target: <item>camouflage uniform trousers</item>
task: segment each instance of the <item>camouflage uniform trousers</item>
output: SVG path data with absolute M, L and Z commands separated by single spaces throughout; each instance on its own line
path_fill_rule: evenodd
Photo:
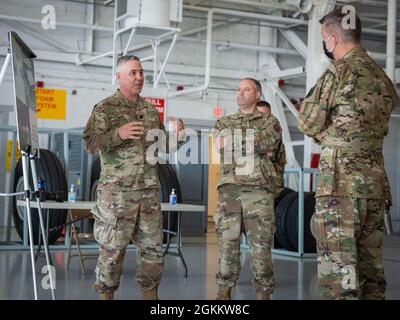
M 385 289 L 386 284 L 382 259 L 382 248 L 384 229 L 384 200 L 363 199 L 329 196 L 325 196 L 316 198 L 316 209 L 313 229 L 317 241 L 318 267 L 318 280 L 320 292 L 323 297 L 329 299 L 384 299 Z
M 274 201 L 274 195 L 263 188 L 248 186 L 239 186 L 231 184 L 227 184 L 218 187 L 218 201 L 216 213 L 214 217 L 216 234 L 220 251 L 219 270 L 216 276 L 217 284 L 220 288 L 233 287 L 235 286 L 240 274 L 240 246 L 241 226 L 243 221 L 247 236 L 247 240 L 249 247 L 251 269 L 253 273 L 253 286 L 256 291 L 265 291 L 269 293 L 273 293 L 274 281 L 271 253 L 273 237 L 275 230 Z
M 136 279 L 143 290 L 149 290 L 158 286 L 161 280 L 163 269 L 163 255 L 162 251 L 163 233 L 163 225 L 160 201 L 160 193 L 158 189 L 149 189 L 137 191 L 125 190 L 111 185 L 99 185 L 97 205 L 93 211 L 95 217 L 94 236 L 100 247 L 100 252 L 96 269 L 96 281 L 93 288 L 100 293 L 116 291 L 119 286 L 126 249 L 132 238 L 137 248 L 137 264 Z

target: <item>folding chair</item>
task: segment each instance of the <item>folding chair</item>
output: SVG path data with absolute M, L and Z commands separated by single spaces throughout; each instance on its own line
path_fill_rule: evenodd
M 98 257 L 98 253 L 82 253 L 80 245 L 80 240 L 94 240 L 93 233 L 81 233 L 75 225 L 75 222 L 71 223 L 70 232 L 70 237 L 68 247 L 67 260 L 67 264 L 66 269 L 69 270 L 70 263 L 71 257 L 77 256 L 80 258 L 80 262 L 82 274 L 85 274 L 84 260 Z M 80 219 L 79 222 L 83 219 L 89 219 L 94 220 L 93 216 L 89 210 L 85 209 L 69 209 L 69 221 L 74 221 Z M 72 240 L 74 239 L 76 246 L 77 254 L 71 254 Z

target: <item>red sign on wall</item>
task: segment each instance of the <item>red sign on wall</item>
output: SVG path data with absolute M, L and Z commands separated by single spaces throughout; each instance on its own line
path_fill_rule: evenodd
M 164 115 L 165 99 L 156 98 L 148 97 L 144 97 L 144 100 L 149 102 L 153 104 L 154 107 L 158 110 L 162 124 L 164 121 Z
M 213 112 L 214 117 L 219 118 L 221 118 L 224 114 L 224 109 L 222 107 L 216 106 L 218 107 L 214 107 Z

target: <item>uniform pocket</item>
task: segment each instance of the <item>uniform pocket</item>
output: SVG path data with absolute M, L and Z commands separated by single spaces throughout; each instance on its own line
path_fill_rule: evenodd
M 117 217 L 113 214 L 115 213 L 105 210 L 97 205 L 91 210 L 91 211 L 95 218 L 97 220 L 107 225 L 114 227 L 116 227 L 117 223 Z
M 118 217 L 123 216 L 124 212 L 123 207 L 122 197 L 122 193 L 117 187 L 108 185 L 107 186 L 99 185 L 97 193 L 97 203 L 95 207 L 91 211 L 97 220 L 102 222 L 105 224 L 115 227 L 117 223 Z
M 275 178 L 277 175 L 276 169 L 274 164 L 272 160 L 266 155 L 261 156 L 263 157 L 260 156 L 260 165 L 261 171 L 264 177 L 268 182 L 270 177 Z
M 157 189 L 152 189 L 147 192 L 143 197 L 141 201 L 141 205 L 140 212 L 142 213 L 146 213 L 150 214 L 156 212 L 161 212 L 160 193 L 161 192 Z
M 324 147 L 321 153 L 321 157 L 319 165 L 319 170 L 317 178 L 317 192 L 324 194 L 330 194 L 334 191 L 336 187 L 335 183 L 336 165 L 336 147 Z
M 215 229 L 217 237 L 224 240 L 236 240 L 240 238 L 241 230 L 241 208 L 239 196 L 236 191 L 233 190 L 227 185 L 219 188 L 218 193 L 218 198 L 217 207 L 214 218 L 215 225 Z
M 363 198 L 384 199 L 385 197 L 384 193 L 385 183 L 385 173 L 383 163 L 383 161 L 376 161 L 361 154 L 356 157 L 348 157 L 345 173 L 346 173 L 345 177 L 347 193 L 348 196 L 354 198 Z
M 230 241 L 239 239 L 241 234 L 241 214 L 236 214 L 222 215 L 217 213 L 214 219 L 215 223 L 215 229 L 216 235 L 224 240 Z
M 324 214 L 326 210 L 324 206 L 324 202 L 319 198 L 317 198 L 316 201 L 316 208 L 315 212 L 312 217 L 311 222 L 311 230 L 313 235 L 317 242 L 325 242 L 326 238 L 325 221 Z

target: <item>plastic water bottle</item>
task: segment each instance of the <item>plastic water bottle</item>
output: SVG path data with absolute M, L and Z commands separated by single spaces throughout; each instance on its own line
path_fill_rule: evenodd
M 76 182 L 76 191 L 75 189 L 76 193 L 76 199 L 79 200 L 80 198 L 80 194 L 81 182 L 80 173 L 77 173 L 78 176 Z
M 76 188 L 74 184 L 71 184 L 71 185 L 68 195 L 68 201 L 71 202 L 76 202 Z
M 177 195 L 175 193 L 175 189 L 172 189 L 172 191 L 170 195 L 170 205 L 176 205 L 177 201 Z
M 42 202 L 46 201 L 45 190 L 45 182 L 43 178 L 39 177 L 37 182 L 38 186 L 37 185 L 38 189 L 39 195 L 39 200 Z
M 44 191 L 45 189 L 45 183 L 44 178 L 43 180 L 40 176 L 38 179 L 38 190 L 40 191 Z

